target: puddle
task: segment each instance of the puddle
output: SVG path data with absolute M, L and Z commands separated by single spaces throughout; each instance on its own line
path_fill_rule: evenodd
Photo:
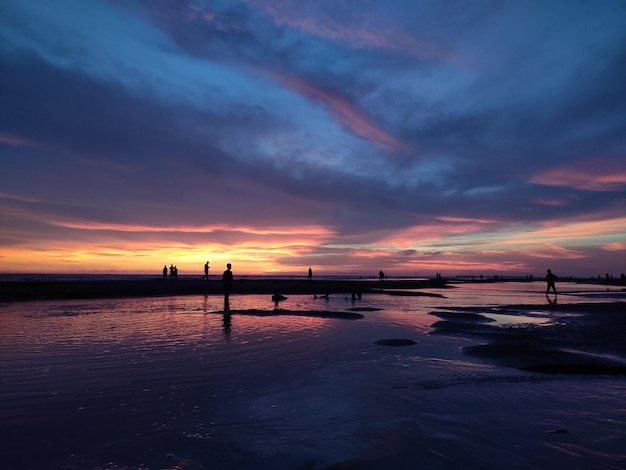
M 545 326 L 552 324 L 552 319 L 544 316 L 515 315 L 487 313 L 483 313 L 482 315 L 487 318 L 494 320 L 497 325 L 505 326 L 520 325 L 525 325 L 529 324 Z

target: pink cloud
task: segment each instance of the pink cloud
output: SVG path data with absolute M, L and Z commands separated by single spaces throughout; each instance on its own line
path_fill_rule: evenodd
M 533 201 L 539 205 L 549 206 L 560 207 L 565 206 L 568 202 L 564 199 L 537 199 Z
M 534 183 L 549 186 L 559 186 L 570 187 L 583 190 L 600 191 L 612 191 L 626 186 L 626 164 L 613 162 L 600 159 L 591 159 L 586 161 L 563 167 L 549 169 L 534 176 L 531 180 Z
M 34 146 L 39 145 L 35 142 L 9 133 L 4 133 L 0 132 L 0 143 L 1 143 L 13 146 Z
M 487 220 L 467 219 L 464 218 L 440 217 L 440 223 L 423 224 L 399 230 L 378 241 L 375 245 L 384 246 L 392 246 L 402 248 L 408 248 L 413 246 L 417 243 L 422 243 L 443 240 L 450 236 L 459 235 L 468 235 L 480 232 L 486 229 L 486 225 L 495 222 Z
M 342 125 L 348 128 L 358 136 L 390 150 L 398 151 L 401 150 L 409 150 L 411 147 L 407 144 L 395 138 L 379 128 L 375 124 L 371 122 L 363 112 L 355 106 L 338 96 L 334 95 L 329 92 L 316 87 L 305 81 L 297 78 L 269 72 L 285 86 L 311 99 L 320 101 L 338 118 Z
M 311 35 L 345 43 L 352 47 L 381 49 L 390 52 L 418 57 L 425 59 L 442 61 L 447 58 L 447 54 L 440 48 L 431 44 L 418 40 L 402 31 L 390 28 L 377 27 L 375 18 L 362 17 L 340 22 L 335 17 L 323 14 L 320 10 L 311 12 L 311 6 L 316 4 L 312 2 L 299 3 L 286 0 L 262 1 L 250 0 L 249 3 L 257 5 L 270 15 L 276 24 L 285 26 Z M 359 13 L 364 14 L 363 9 Z

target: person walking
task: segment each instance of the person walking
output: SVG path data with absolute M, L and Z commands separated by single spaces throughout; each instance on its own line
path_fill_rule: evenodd
M 550 269 L 547 269 L 546 282 L 547 283 L 546 296 L 547 296 L 551 288 L 554 292 L 555 296 L 557 295 L 557 291 L 555 285 L 556 280 L 556 276 L 554 275 Z
M 208 280 L 209 278 L 209 261 L 207 261 L 204 266 L 204 275 L 203 280 Z

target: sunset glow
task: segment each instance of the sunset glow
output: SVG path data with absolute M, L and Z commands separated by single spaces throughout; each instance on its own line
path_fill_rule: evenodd
M 317 274 L 375 275 L 380 269 L 393 276 L 472 275 L 542 275 L 548 267 L 563 276 L 593 276 L 626 272 L 626 96 L 623 83 L 626 10 L 618 1 L 569 3 L 567 9 L 523 3 L 502 3 L 479 10 L 443 8 L 439 2 L 368 1 L 368 6 L 287 0 L 216 2 L 112 2 L 101 0 L 43 2 L 7 0 L 0 7 L 0 217 L 0 259 L 3 273 L 159 273 L 164 265 L 176 264 L 181 274 L 200 275 L 207 259 L 214 275 L 230 261 L 236 274 L 305 274 L 310 265 Z

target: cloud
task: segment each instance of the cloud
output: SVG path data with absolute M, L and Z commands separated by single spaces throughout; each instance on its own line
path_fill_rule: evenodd
M 320 101 L 330 109 L 331 113 L 335 115 L 344 126 L 348 128 L 358 136 L 388 149 L 392 151 L 411 150 L 410 146 L 400 141 L 379 128 L 360 110 L 355 106 L 339 96 L 330 92 L 323 90 L 295 77 L 291 77 L 283 75 L 273 74 L 282 83 L 287 87 L 311 99 Z
M 442 48 L 434 44 L 422 41 L 403 31 L 395 28 L 381 26 L 380 19 L 376 17 L 376 11 L 360 8 L 346 11 L 347 15 L 339 18 L 336 13 L 337 4 L 332 6 L 332 11 L 325 11 L 324 5 L 317 3 L 303 3 L 290 0 L 276 0 L 259 2 L 255 0 L 249 0 L 249 4 L 259 7 L 269 14 L 277 25 L 288 27 L 310 35 L 346 44 L 350 47 L 380 49 L 386 52 L 432 60 L 445 60 L 448 55 Z
M 614 252 L 615 251 L 622 252 L 626 252 L 626 241 L 621 241 L 623 242 L 613 242 L 602 246 L 602 249 L 608 251 Z
M 0 132 L 0 144 L 3 144 L 20 147 L 22 146 L 31 147 L 39 144 L 29 139 L 26 139 L 16 135 L 8 133 Z
M 559 186 L 591 191 L 612 191 L 626 188 L 626 165 L 623 160 L 615 161 L 610 161 L 599 159 L 589 159 L 591 160 L 582 161 L 572 165 L 544 170 L 531 179 L 533 183 L 549 186 Z

